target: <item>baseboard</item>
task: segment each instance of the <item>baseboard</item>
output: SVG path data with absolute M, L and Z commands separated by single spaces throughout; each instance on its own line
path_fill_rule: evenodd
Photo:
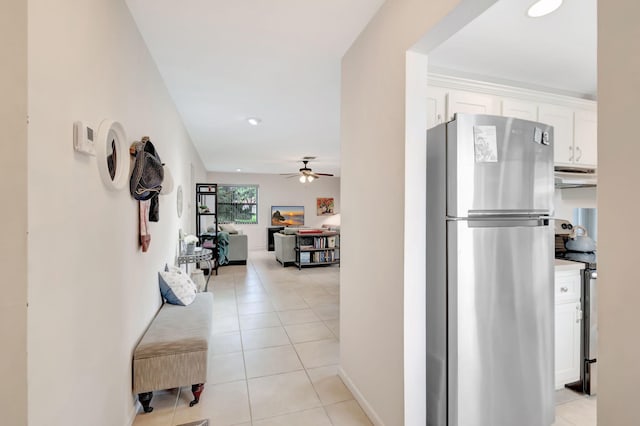
M 385 426 L 380 418 L 367 401 L 359 390 L 353 383 L 349 377 L 340 366 L 338 369 L 338 374 L 344 383 L 351 392 L 356 400 L 360 405 L 365 413 L 371 421 L 375 426 Z
M 129 414 L 129 419 L 127 423 L 126 424 L 130 426 L 132 426 L 135 420 L 135 418 L 142 407 L 141 406 L 137 399 L 137 397 L 134 397 L 134 399 L 131 410 Z

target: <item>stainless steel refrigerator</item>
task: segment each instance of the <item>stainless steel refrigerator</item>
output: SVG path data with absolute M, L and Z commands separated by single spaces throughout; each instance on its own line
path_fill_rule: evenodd
M 453 120 L 430 129 L 427 135 L 427 280 L 426 284 L 427 374 L 427 424 L 435 426 L 550 426 L 554 421 L 554 295 L 553 291 L 554 233 L 550 222 L 553 211 L 553 127 L 544 124 L 512 118 L 484 115 L 457 114 Z

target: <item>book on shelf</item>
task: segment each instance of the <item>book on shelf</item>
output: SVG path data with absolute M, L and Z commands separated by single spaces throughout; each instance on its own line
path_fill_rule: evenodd
M 300 235 L 305 234 L 321 234 L 325 231 L 321 230 L 315 229 L 301 229 L 296 232 Z
M 311 253 L 309 252 L 301 252 L 300 255 L 300 262 L 303 263 L 310 263 L 311 255 L 310 257 Z
M 336 237 L 334 236 L 330 236 L 326 238 L 327 240 L 327 247 L 330 248 L 335 248 L 336 244 Z

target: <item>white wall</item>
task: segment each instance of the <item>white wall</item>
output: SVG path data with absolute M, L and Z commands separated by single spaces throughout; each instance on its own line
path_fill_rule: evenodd
M 138 206 L 126 190 L 110 191 L 104 186 L 99 176 L 95 158 L 75 153 L 72 147 L 72 123 L 76 120 L 87 121 L 96 128 L 102 119 L 119 120 L 125 127 L 129 143 L 145 135 L 150 136 L 163 160 L 171 169 L 175 182 L 188 188 L 190 162 L 194 163 L 198 179 L 204 178 L 205 172 L 153 62 L 123 0 L 30 0 L 28 4 L 29 126 L 28 145 L 29 231 L 28 388 L 30 425 L 124 425 L 130 422 L 134 412 L 134 398 L 131 387 L 131 356 L 135 346 L 159 306 L 157 272 L 167 262 L 173 264 L 179 227 L 189 224 L 187 209 L 181 219 L 177 218 L 175 193 L 160 198 L 160 222 L 150 224 L 151 244 L 148 253 L 142 253 L 138 244 Z
M 568 188 L 566 189 L 556 189 L 554 198 L 555 210 L 555 217 L 572 221 L 574 208 L 597 208 L 597 188 Z
M 27 320 L 27 132 L 27 2 L 20 0 L 8 0 L 0 3 L 0 55 L 3 59 L 0 68 L 0 119 L 3 135 L 0 145 L 0 190 L 4 197 L 0 214 L 0 266 L 4 275 L 0 282 L 0 339 L 2 346 L 0 373 L 2 384 L 0 391 L 0 423 L 19 426 L 27 424 L 27 341 L 26 336 Z
M 634 0 L 598 0 L 598 216 L 599 224 L 598 228 L 599 354 L 598 425 L 632 426 L 638 424 L 638 361 L 640 357 L 640 340 L 638 336 L 638 301 L 640 297 L 640 282 L 637 271 L 640 228 L 634 224 L 640 208 L 640 198 L 637 190 L 640 179 L 638 164 L 640 153 L 636 125 L 640 112 L 638 97 L 640 90 L 640 56 L 635 49 L 628 49 L 633 41 L 640 39 L 640 29 L 635 18 L 640 15 L 640 3 Z
M 406 51 L 458 2 L 451 0 L 434 2 L 397 1 L 385 3 L 344 56 L 342 65 L 341 156 L 343 164 L 349 164 L 342 173 L 341 321 L 341 374 L 375 424 L 404 425 L 404 331 L 405 167 L 405 129 L 411 126 L 405 121 L 406 83 Z M 362 206 L 371 206 L 366 215 L 362 215 Z M 413 178 L 424 180 L 424 174 Z
M 305 226 L 319 227 L 323 224 L 339 224 L 340 216 L 317 216 L 316 209 L 316 198 L 320 197 L 324 198 L 333 197 L 335 205 L 335 212 L 340 214 L 340 177 L 323 177 L 312 182 L 303 184 L 296 178 L 288 178 L 282 175 L 270 174 L 230 173 L 209 172 L 207 176 L 207 182 L 223 184 L 259 184 L 258 199 L 258 224 L 252 225 L 235 225 L 248 235 L 248 242 L 249 250 L 266 250 L 267 242 L 267 228 L 271 226 L 271 206 L 277 205 L 286 206 L 305 206 Z
M 341 156 L 343 164 L 350 164 L 342 172 L 342 232 L 343 240 L 341 263 L 341 375 L 374 423 L 387 425 L 424 424 L 424 407 L 418 407 L 416 401 L 424 400 L 424 379 L 404 383 L 404 378 L 424 376 L 424 367 L 418 367 L 416 361 L 419 356 L 404 354 L 403 347 L 419 350 L 406 341 L 417 331 L 403 322 L 424 318 L 424 307 L 414 303 L 405 307 L 405 300 L 410 296 L 419 296 L 419 289 L 414 287 L 424 274 L 418 272 L 420 255 L 424 260 L 424 244 L 419 235 L 415 242 L 405 241 L 405 237 L 421 231 L 420 219 L 425 212 L 413 211 L 417 202 L 408 191 L 418 190 L 422 186 L 404 181 L 425 179 L 424 161 L 412 157 L 422 151 L 414 145 L 417 132 L 414 127 L 426 122 L 426 117 L 414 119 L 413 115 L 426 111 L 405 92 L 422 80 L 410 67 L 423 68 L 425 58 L 406 57 L 408 49 L 426 53 L 483 11 L 496 0 L 455 0 L 423 1 L 401 0 L 385 3 L 344 56 L 342 65 Z M 381 234 L 374 231 L 391 226 L 401 231 L 383 240 L 384 250 L 372 263 L 371 248 L 381 245 Z M 381 208 L 370 209 L 365 217 L 359 214 L 362 205 L 370 205 L 373 199 L 380 200 Z M 405 257 L 405 249 L 416 251 Z

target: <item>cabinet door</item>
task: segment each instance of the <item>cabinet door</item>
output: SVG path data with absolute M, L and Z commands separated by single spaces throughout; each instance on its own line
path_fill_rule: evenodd
M 597 166 L 597 113 L 593 111 L 575 111 L 575 135 L 574 139 L 575 159 L 576 165 L 591 166 Z
M 447 95 L 447 120 L 452 120 L 455 113 L 485 114 L 498 115 L 500 110 L 499 103 L 499 99 L 494 96 L 470 92 L 450 91 Z
M 573 165 L 575 157 L 573 143 L 574 136 L 573 117 L 573 111 L 569 108 L 552 105 L 543 104 L 539 106 L 539 122 L 554 126 L 554 149 L 555 163 L 562 165 Z
M 427 87 L 427 129 L 431 128 L 445 121 L 445 110 L 446 90 L 438 87 Z
M 566 384 L 579 380 L 580 376 L 580 351 L 581 329 L 581 306 L 580 302 L 570 302 L 555 305 L 555 388 L 560 389 Z
M 538 108 L 536 104 L 530 102 L 512 99 L 504 99 L 502 102 L 502 115 L 506 117 L 513 117 L 533 121 L 538 121 Z

